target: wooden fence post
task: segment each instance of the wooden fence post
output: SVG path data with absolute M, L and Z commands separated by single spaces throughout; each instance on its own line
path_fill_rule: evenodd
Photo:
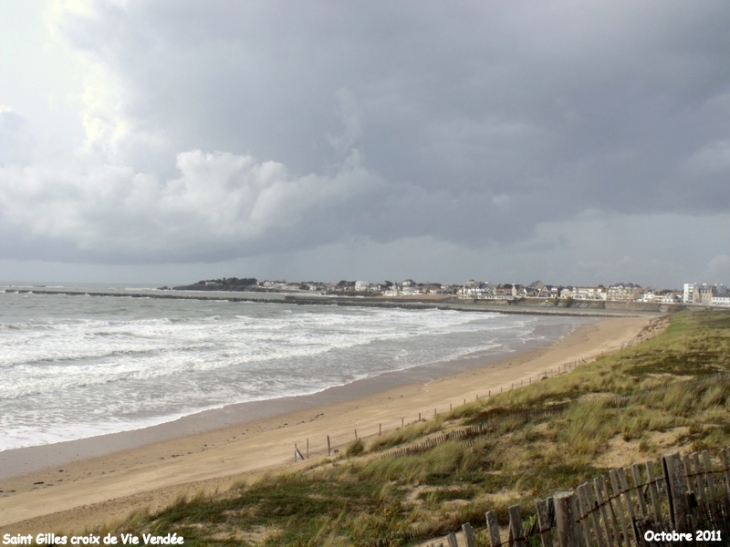
M 555 513 L 558 540 L 560 547 L 580 547 L 580 535 L 579 528 L 577 524 L 577 515 L 576 500 L 573 492 L 564 492 L 554 495 Z
M 694 482 L 694 491 L 696 500 L 700 504 L 704 503 L 704 490 L 702 486 L 701 471 L 699 467 L 699 458 L 696 452 L 689 454 L 685 454 L 683 457 L 683 461 L 685 469 L 685 472 L 688 478 L 690 489 L 692 492 L 692 482 Z M 694 481 L 690 477 L 694 474 Z
M 704 473 L 709 491 L 710 496 L 713 501 L 717 498 L 717 494 L 716 494 L 714 478 L 711 466 L 710 458 L 708 450 L 704 450 L 702 453 L 702 457 L 704 465 Z
M 641 512 L 641 516 L 644 518 L 648 517 L 647 507 L 644 496 L 642 492 L 642 488 L 643 484 L 640 477 L 640 471 L 638 465 L 634 463 L 631 467 L 632 475 L 635 487 L 637 492 L 637 496 Z
M 466 543 L 466 547 L 476 547 L 474 533 L 471 524 L 467 522 L 462 525 L 462 530 Z
M 723 449 L 725 450 L 721 450 L 721 460 L 723 468 L 725 480 L 725 494 L 728 499 L 730 499 L 730 467 L 728 461 L 727 453 L 728 449 Z
M 604 536 L 604 531 L 608 531 L 607 527 L 601 528 L 601 517 L 604 513 L 599 511 L 603 509 L 605 513 L 605 507 L 599 509 L 599 505 L 595 493 L 595 482 L 587 482 L 584 486 L 584 492 L 590 510 L 595 530 L 595 533 L 601 547 L 605 546 L 610 547 L 611 543 L 608 537 Z
M 633 498 L 631 494 L 625 472 L 623 468 L 619 468 L 617 473 L 623 496 L 625 500 L 628 511 L 629 519 L 630 519 L 631 531 L 634 537 L 636 543 L 638 546 L 640 539 L 639 534 L 636 528 L 636 515 L 635 515 Z
M 539 530 L 541 537 L 543 547 L 552 547 L 552 542 L 551 529 L 553 525 L 551 511 L 552 498 L 549 498 L 545 500 L 538 500 L 536 503 L 536 507 L 538 519 Z
M 591 512 L 591 506 L 588 500 L 588 496 L 586 492 L 587 488 L 587 483 L 584 483 L 576 488 L 576 495 L 578 504 L 580 520 L 581 520 L 582 526 L 581 526 L 586 547 L 592 545 L 591 523 L 596 525 L 594 527 L 598 545 L 602 545 L 600 531 L 596 514 Z M 589 521 L 587 517 L 592 516 L 596 520 Z
M 327 435 L 327 450 L 328 456 L 331 456 L 331 448 L 330 437 L 331 436 Z
M 710 516 L 712 524 L 716 529 L 720 529 L 722 526 L 722 520 L 720 508 L 720 501 L 717 496 L 715 485 L 715 475 L 712 470 L 709 452 L 705 450 L 701 453 L 702 461 L 699 465 L 702 469 L 705 485 L 708 490 L 708 506 L 710 510 Z
M 520 509 L 518 505 L 513 505 L 508 508 L 509 518 L 510 516 L 509 528 L 512 541 L 510 543 L 511 546 L 513 540 L 515 547 L 526 547 L 525 535 L 522 524 Z
M 645 466 L 649 483 L 649 491 L 654 515 L 656 522 L 660 522 L 661 518 L 661 513 L 656 477 L 654 473 L 654 466 L 653 462 L 647 461 Z
M 605 477 L 601 476 L 593 479 L 594 492 L 604 525 L 608 545 L 611 547 L 616 543 L 620 546 L 622 544 L 612 505 L 610 503 L 608 494 L 604 495 L 605 489 Z
M 680 533 L 692 533 L 689 529 L 687 516 L 689 516 L 690 510 L 688 496 L 689 489 L 687 478 L 684 472 L 681 459 L 678 453 L 667 454 L 662 457 L 662 463 L 670 507 L 670 513 L 673 529 Z
M 626 518 L 624 503 L 621 495 L 622 493 L 618 483 L 618 479 L 616 470 L 609 470 L 609 478 L 613 492 L 613 497 L 615 500 L 615 506 L 618 511 L 619 520 L 623 536 L 628 546 L 629 540 L 629 533 Z
M 449 546 L 450 547 L 458 547 L 458 542 L 455 534 L 452 532 L 447 535 L 447 539 Z
M 486 522 L 488 528 L 488 532 L 490 539 L 491 547 L 501 547 L 501 541 L 500 532 L 497 520 L 495 511 L 489 511 L 485 513 Z

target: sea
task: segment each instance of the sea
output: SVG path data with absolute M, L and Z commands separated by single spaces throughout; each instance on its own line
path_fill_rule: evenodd
M 307 395 L 384 374 L 417 369 L 450 370 L 444 363 L 456 362 L 462 367 L 501 357 L 561 338 L 587 319 L 583 318 L 522 315 L 430 309 L 424 310 L 327 305 L 333 302 L 323 297 L 321 306 L 274 302 L 231 302 L 229 296 L 267 299 L 259 293 L 205 293 L 206 300 L 158 298 L 155 287 L 73 286 L 36 287 L 0 284 L 0 451 L 85 438 L 148 427 L 226 405 Z M 38 294 L 38 292 L 70 289 L 78 294 Z M 115 296 L 90 296 L 87 292 L 112 292 Z M 164 293 L 189 297 L 196 293 Z

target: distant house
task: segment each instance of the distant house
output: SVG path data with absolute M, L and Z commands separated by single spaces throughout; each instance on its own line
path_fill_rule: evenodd
M 642 290 L 640 285 L 633 283 L 619 283 L 608 287 L 606 299 L 613 301 L 635 301 L 639 299 Z
M 419 294 L 418 288 L 415 286 L 402 286 L 400 290 L 400 294 L 404 296 L 413 296 Z
M 572 289 L 572 298 L 583 300 L 606 300 L 607 296 L 607 292 L 605 287 L 601 285 L 596 286 L 574 287 Z
M 541 287 L 533 286 L 535 285 L 529 285 L 531 286 L 524 287 L 524 296 L 531 297 L 537 297 L 539 296 Z
M 470 279 L 461 286 L 457 291 L 457 296 L 460 298 L 485 299 L 494 297 L 493 287 L 487 283 Z
M 527 289 L 528 288 L 523 285 L 519 284 L 513 284 L 512 287 L 512 296 L 516 298 L 521 298 L 527 296 Z
M 419 291 L 416 282 L 410 279 L 408 279 L 400 283 L 394 283 L 386 290 L 382 293 L 386 296 L 411 296 L 418 295 Z
M 660 294 L 661 298 L 660 302 L 663 303 L 677 304 L 682 302 L 682 293 L 678 291 L 666 291 Z
M 307 284 L 308 286 L 308 290 L 313 291 L 323 291 L 327 290 L 327 285 L 323 283 L 319 282 L 309 282 Z
M 492 298 L 504 300 L 508 299 L 512 299 L 516 296 L 512 293 L 515 289 L 513 284 L 501 284 L 493 289 L 493 294 Z
M 695 302 L 702 305 L 711 306 L 714 294 L 713 287 L 705 285 L 699 287 L 695 295 Z
M 563 299 L 572 298 L 573 298 L 573 291 L 574 287 L 570 286 L 565 286 L 567 287 L 562 287 L 559 293 L 559 297 Z
M 555 286 L 549 285 L 542 285 L 538 292 L 538 297 L 543 298 L 559 298 L 562 287 Z
M 683 300 L 681 292 L 664 289 L 662 291 L 655 288 L 647 287 L 642 292 L 637 301 L 651 303 L 674 304 L 681 303 Z

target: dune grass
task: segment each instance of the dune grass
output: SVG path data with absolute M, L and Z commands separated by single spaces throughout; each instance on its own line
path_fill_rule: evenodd
M 720 448 L 730 444 L 730 381 L 716 375 L 730 373 L 730 312 L 683 312 L 673 316 L 665 332 L 642 344 L 604 357 L 567 374 L 454 409 L 451 413 L 426 422 L 420 422 L 369 442 L 353 442 L 341 457 L 303 472 L 273 477 L 214 496 L 185 500 L 157 513 L 139 515 L 124 525 L 127 530 L 182 533 L 188 545 L 222 545 L 343 546 L 408 545 L 452 531 L 467 521 L 482 527 L 484 511 L 519 503 L 528 519 L 533 513 L 532 501 L 583 482 L 606 470 L 601 462 L 619 458 L 642 462 L 670 449 Z M 423 452 L 401 457 L 387 456 L 388 450 L 416 442 L 428 433 L 492 420 L 496 427 L 493 433 L 465 440 L 450 440 Z M 547 417 L 534 417 L 528 412 L 562 404 L 566 410 Z
M 375 452 L 412 442 L 434 432 L 441 431 L 446 418 L 442 415 L 438 415 L 432 419 L 420 421 L 395 430 L 385 435 L 378 437 L 369 443 L 367 448 L 368 452 Z

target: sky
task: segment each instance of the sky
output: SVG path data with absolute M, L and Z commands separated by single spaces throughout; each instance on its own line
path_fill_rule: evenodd
M 623 281 L 661 288 L 679 288 L 685 282 L 730 283 L 730 11 L 730 3 L 719 0 L 613 1 L 344 1 L 62 0 L 0 2 L 0 281 L 114 282 L 176 284 L 227 276 L 296 280 L 414 280 L 453 283 L 476 279 L 499 283 L 609 284 Z

